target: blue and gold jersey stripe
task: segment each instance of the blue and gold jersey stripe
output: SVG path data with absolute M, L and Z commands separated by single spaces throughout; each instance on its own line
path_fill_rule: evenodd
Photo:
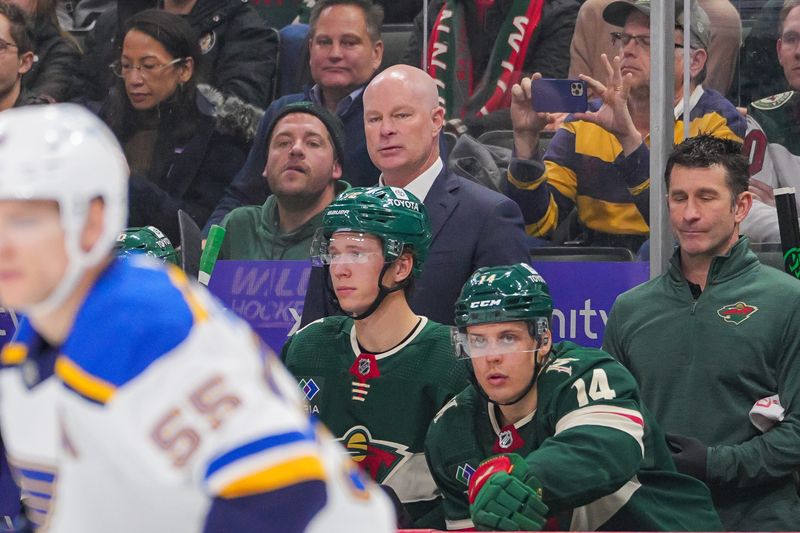
M 205 475 L 207 480 L 227 467 L 243 459 L 259 454 L 276 450 L 280 453 L 286 453 L 280 461 L 272 461 L 270 465 L 244 475 L 225 484 L 219 491 L 219 495 L 224 498 L 235 498 L 253 494 L 273 491 L 304 482 L 319 480 L 325 481 L 325 470 L 320 457 L 305 450 L 299 451 L 294 446 L 315 442 L 314 428 L 310 427 L 303 431 L 293 431 L 267 436 L 247 443 L 222 454 L 210 462 Z
M 0 361 L 3 365 L 10 366 L 18 365 L 25 361 L 28 355 L 28 346 L 24 344 L 16 342 L 10 342 L 5 345 L 0 353 Z
M 305 432 L 298 431 L 294 431 L 267 436 L 242 445 L 227 452 L 219 456 L 210 462 L 206 472 L 205 477 L 207 479 L 223 468 L 241 459 L 270 449 L 287 446 L 306 441 L 312 441 L 315 439 L 312 428 Z
M 177 289 L 180 291 L 191 311 L 195 321 L 199 323 L 208 320 L 209 316 L 209 312 L 192 291 L 189 279 L 185 272 L 177 267 L 170 265 L 168 269 L 168 274 L 170 279 Z
M 55 365 L 55 372 L 66 386 L 73 390 L 82 396 L 97 403 L 104 404 L 111 400 L 117 390 L 114 385 L 98 377 L 94 376 L 87 372 L 66 356 L 62 355 L 57 358 Z
M 248 475 L 229 484 L 220 490 L 219 496 L 227 499 L 240 497 L 277 490 L 293 485 L 305 482 L 325 479 L 325 470 L 320 458 L 314 455 L 306 455 L 289 460 L 282 463 Z
M 89 400 L 103 404 L 108 401 L 115 391 L 141 375 L 151 364 L 170 353 L 189 338 L 195 327 L 207 324 L 211 317 L 211 312 L 186 275 L 176 267 L 167 268 L 144 261 L 114 261 L 97 281 L 86 298 L 76 318 L 72 332 L 61 348 L 61 359 L 56 363 L 57 373 L 67 386 Z M 99 327 L 118 334 L 112 335 L 97 335 L 93 332 Z

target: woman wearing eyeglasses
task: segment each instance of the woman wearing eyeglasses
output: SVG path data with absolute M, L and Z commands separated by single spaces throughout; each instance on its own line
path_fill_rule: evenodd
M 23 76 L 22 81 L 25 92 L 25 103 L 50 103 L 67 101 L 79 95 L 80 85 L 75 77 L 80 61 L 80 52 L 77 43 L 67 34 L 61 30 L 56 13 L 57 0 L 3 0 L 8 3 L 17 5 L 30 19 L 34 40 L 35 57 L 30 70 Z
M 228 101 L 223 114 L 212 102 L 221 99 L 212 90 L 198 90 L 194 70 L 201 54 L 196 34 L 184 19 L 161 10 L 150 9 L 131 17 L 125 24 L 121 55 L 110 67 L 118 79 L 99 113 L 119 138 L 131 169 L 129 226 L 155 225 L 165 232 L 172 242 L 180 242 L 176 211 L 183 209 L 202 227 L 231 179 L 244 162 L 252 135 L 241 130 L 258 110 L 244 104 L 230 106 Z

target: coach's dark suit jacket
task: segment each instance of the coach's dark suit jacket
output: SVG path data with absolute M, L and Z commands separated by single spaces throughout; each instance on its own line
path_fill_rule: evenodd
M 424 201 L 430 217 L 433 240 L 421 276 L 416 282 L 410 303 L 415 312 L 437 322 L 452 325 L 454 321 L 454 306 L 463 285 L 474 270 L 482 266 L 502 265 L 520 262 L 531 262 L 520 209 L 513 201 L 498 193 L 450 172 L 445 167 L 434 182 Z M 322 268 L 313 268 L 305 301 L 302 321 L 304 325 L 322 317 L 341 313 L 330 296 Z

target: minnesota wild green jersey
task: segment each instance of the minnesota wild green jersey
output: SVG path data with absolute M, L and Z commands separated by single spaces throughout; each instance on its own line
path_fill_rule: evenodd
M 484 459 L 499 453 L 515 453 L 524 457 L 530 470 L 543 484 L 543 500 L 549 507 L 547 528 L 562 530 L 718 531 L 722 529 L 708 490 L 699 480 L 677 473 L 660 429 L 641 403 L 637 384 L 629 372 L 605 352 L 566 342 L 555 344 L 537 380 L 538 405 L 535 411 L 514 424 L 501 427 L 496 407 L 488 402 L 471 386 L 452 399 L 433 419 L 426 441 L 426 455 L 435 480 L 443 494 L 446 525 L 451 530 L 472 528 L 466 492 L 470 477 Z
M 387 352 L 375 354 L 364 353 L 359 347 L 353 318 L 334 316 L 311 323 L 288 340 L 282 351 L 282 360 L 297 380 L 308 402 L 308 410 L 322 421 L 345 446 L 354 460 L 378 482 L 390 486 L 405 505 L 418 527 L 437 527 L 442 525 L 441 499 L 425 460 L 424 441 L 429 424 L 441 407 L 468 385 L 466 365 L 454 357 L 448 327 L 422 317 L 413 332 L 398 346 Z

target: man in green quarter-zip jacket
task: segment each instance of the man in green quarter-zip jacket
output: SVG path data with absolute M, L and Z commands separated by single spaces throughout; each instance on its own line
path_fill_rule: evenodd
M 668 161 L 665 174 L 671 224 L 680 244 L 665 274 L 621 295 L 614 304 L 606 329 L 603 347 L 629 369 L 640 384 L 643 399 L 665 431 L 677 469 L 707 482 L 726 530 L 775 531 L 796 529 L 800 521 L 800 502 L 792 474 L 800 467 L 798 404 L 800 389 L 800 283 L 784 273 L 762 264 L 748 246 L 748 238 L 739 235 L 739 226 L 751 207 L 747 163 L 737 142 L 698 135 L 676 146 Z

